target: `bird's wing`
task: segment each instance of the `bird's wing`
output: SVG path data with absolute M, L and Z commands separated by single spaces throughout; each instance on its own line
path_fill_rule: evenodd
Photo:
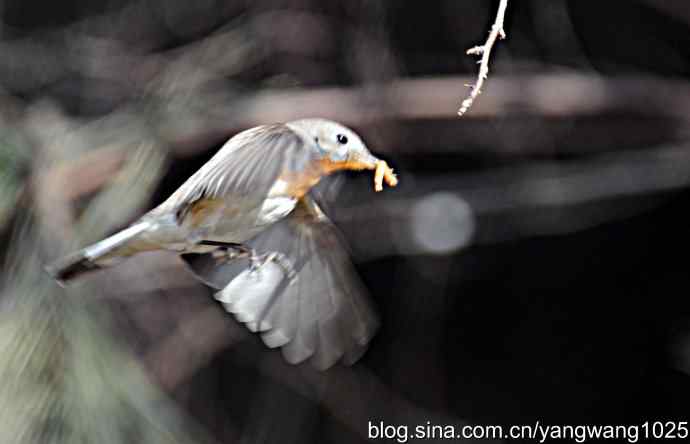
M 302 172 L 318 154 L 317 149 L 283 123 L 256 127 L 238 134 L 232 138 L 204 165 L 181 186 L 161 207 L 170 207 L 183 209 L 187 206 L 201 201 L 234 197 L 239 199 L 254 198 L 258 201 L 266 196 L 280 175 Z
M 310 358 L 318 368 L 327 368 L 339 361 L 352 365 L 364 352 L 378 327 L 378 320 L 367 294 L 356 273 L 337 229 L 309 196 L 304 196 L 290 216 L 250 241 L 249 245 L 259 253 L 277 251 L 285 254 L 297 273 L 297 280 L 289 285 L 282 267 L 269 262 L 253 275 L 247 270 L 247 261 L 235 261 L 220 266 L 211 254 L 182 256 L 197 276 L 211 286 L 222 290 L 216 296 L 230 313 L 254 331 L 260 331 L 263 341 L 270 347 L 281 347 L 286 361 L 298 363 Z

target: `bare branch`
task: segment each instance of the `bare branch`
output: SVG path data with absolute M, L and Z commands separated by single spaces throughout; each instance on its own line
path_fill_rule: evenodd
M 481 94 L 484 81 L 488 78 L 490 54 L 497 38 L 505 39 L 506 35 L 504 28 L 504 18 L 508 0 L 501 0 L 499 6 L 495 21 L 492 27 L 487 40 L 483 45 L 476 46 L 467 50 L 466 54 L 481 56 L 480 67 L 475 85 L 469 85 L 471 89 L 471 93 L 462 103 L 458 113 L 459 116 L 464 115 L 471 106 L 478 95 Z

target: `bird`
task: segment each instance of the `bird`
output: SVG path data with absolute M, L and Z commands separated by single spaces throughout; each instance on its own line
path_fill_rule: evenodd
M 263 125 L 242 131 L 229 139 L 216 154 L 164 201 L 120 232 L 54 261 L 45 269 L 63 287 L 87 273 L 113 266 L 140 252 L 162 250 L 176 251 L 198 280 L 219 291 L 214 295 L 225 309 L 252 331 L 257 332 L 269 348 L 280 348 L 286 362 L 296 364 L 309 360 L 319 369 L 327 369 L 339 362 L 352 366 L 364 353 L 380 325 L 375 309 L 351 262 L 343 236 L 317 203 L 312 188 L 325 176 L 344 170 L 375 170 L 374 189 L 381 192 L 383 185 L 396 186 L 399 180 L 386 162 L 374 156 L 354 131 L 337 122 L 319 118 L 307 118 L 289 122 Z

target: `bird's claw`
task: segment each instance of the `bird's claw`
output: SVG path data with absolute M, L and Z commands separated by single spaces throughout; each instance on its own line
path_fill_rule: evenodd
M 291 285 L 297 279 L 297 274 L 292 263 L 285 254 L 276 251 L 259 254 L 252 248 L 242 244 L 226 243 L 218 241 L 206 240 L 200 243 L 206 245 L 218 246 L 222 252 L 213 252 L 217 260 L 226 262 L 237 259 L 248 259 L 250 262 L 249 272 L 250 276 L 258 277 L 261 268 L 269 262 L 275 262 L 283 271 L 288 280 L 288 285 Z
M 292 263 L 285 254 L 278 252 L 270 252 L 258 255 L 254 251 L 250 259 L 250 263 L 251 263 L 249 271 L 250 275 L 258 275 L 258 274 L 263 266 L 270 262 L 277 264 L 282 269 L 290 284 L 291 284 L 296 280 L 297 274 Z
M 219 249 L 212 252 L 213 257 L 220 263 L 226 263 L 238 259 L 248 259 L 252 260 L 256 255 L 254 250 L 246 246 L 237 244 L 238 245 L 224 245 Z

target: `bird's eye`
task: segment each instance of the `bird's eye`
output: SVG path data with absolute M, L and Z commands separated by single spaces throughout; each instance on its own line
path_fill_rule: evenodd
M 347 144 L 348 140 L 348 139 L 345 135 L 341 134 L 339 134 L 336 136 L 338 143 L 339 143 L 343 145 Z

